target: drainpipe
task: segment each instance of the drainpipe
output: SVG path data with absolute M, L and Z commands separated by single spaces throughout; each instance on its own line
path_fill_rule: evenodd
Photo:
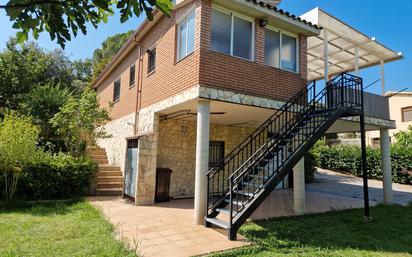
M 137 45 L 138 47 L 138 56 L 137 75 L 138 75 L 137 80 L 137 94 L 136 105 L 135 109 L 136 111 L 134 129 L 134 134 L 137 135 L 138 131 L 138 112 L 140 111 L 141 107 L 141 99 L 142 79 L 142 75 L 143 77 L 142 70 L 143 72 L 142 63 L 143 63 L 142 56 L 142 48 L 140 42 L 136 41 L 136 37 L 134 35 L 133 40 Z

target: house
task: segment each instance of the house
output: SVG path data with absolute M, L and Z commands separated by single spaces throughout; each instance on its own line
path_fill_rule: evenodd
M 387 113 L 379 111 L 388 109 L 386 98 L 378 95 L 364 94 L 358 69 L 401 59 L 400 55 L 318 8 L 298 17 L 276 7 L 280 1 L 224 0 L 178 0 L 169 18 L 156 10 L 152 22 L 145 20 L 94 82 L 102 108 L 108 108 L 113 103 L 110 113 L 113 120 L 104 127 L 113 137 L 98 141 L 99 146 L 106 150 L 109 163 L 120 166 L 125 178 L 124 194 L 138 205 L 155 204 L 158 168 L 172 170 L 169 193 L 172 198 L 194 197 L 194 220 L 195 224 L 215 225 L 227 229 L 229 238 L 234 240 L 238 228 L 274 188 L 287 187 L 288 176 L 293 175 L 295 213 L 303 214 L 305 202 L 304 191 L 303 154 L 325 133 L 360 131 L 381 129 L 384 134 L 395 125 Z M 387 146 L 383 160 L 386 200 L 391 202 L 391 177 L 389 151 Z M 365 194 L 365 208 L 367 212 L 368 200 Z M 219 215 L 227 215 L 226 221 Z
M 394 135 L 400 131 L 404 131 L 408 129 L 408 127 L 412 125 L 412 92 L 389 92 L 385 94 L 388 99 L 389 103 L 390 116 L 396 123 L 396 128 L 389 131 L 389 135 L 391 142 L 395 142 Z M 368 143 L 373 146 L 379 145 L 380 141 L 380 135 L 378 131 L 371 131 L 367 133 L 369 141 Z

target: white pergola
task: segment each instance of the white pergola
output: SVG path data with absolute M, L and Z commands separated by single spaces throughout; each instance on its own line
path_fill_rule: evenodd
M 402 53 L 394 51 L 380 43 L 373 37 L 371 38 L 328 13 L 319 8 L 315 8 L 310 11 L 302 15 L 301 18 L 318 25 L 322 28 L 320 35 L 309 37 L 307 42 L 308 68 L 308 80 L 318 80 L 320 79 L 329 80 L 330 76 L 345 72 L 349 72 L 354 71 L 357 76 L 359 73 L 359 69 L 379 65 L 381 66 L 380 80 L 381 80 L 382 95 L 385 94 L 384 64 L 393 61 L 398 60 L 403 58 Z

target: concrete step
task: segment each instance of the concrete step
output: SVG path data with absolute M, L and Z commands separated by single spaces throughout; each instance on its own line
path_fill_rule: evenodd
M 90 155 L 92 159 L 96 159 L 94 158 L 99 159 L 103 158 L 107 159 L 107 155 L 105 153 L 101 153 L 97 154 L 93 153 Z
M 91 152 L 90 157 L 95 158 L 107 158 L 107 157 L 106 153 L 92 153 Z
M 108 160 L 106 159 L 94 159 L 93 161 L 99 164 L 108 164 Z
M 98 176 L 98 180 L 97 178 L 98 183 L 113 182 L 122 182 L 123 184 L 123 178 L 120 172 L 120 175 L 112 176 Z
M 98 168 L 99 171 L 120 171 L 120 167 L 118 166 L 106 164 L 100 164 Z
M 97 187 L 99 189 L 112 189 L 121 188 L 122 190 L 123 186 L 123 182 L 98 182 Z
M 96 191 L 96 195 L 99 196 L 122 196 L 123 194 L 123 190 L 122 188 L 118 188 L 116 189 L 97 189 Z
M 115 176 L 118 177 L 122 177 L 122 172 L 120 171 L 113 170 L 109 170 L 107 171 L 98 171 L 96 174 L 96 175 L 98 179 L 104 177 L 111 177 Z

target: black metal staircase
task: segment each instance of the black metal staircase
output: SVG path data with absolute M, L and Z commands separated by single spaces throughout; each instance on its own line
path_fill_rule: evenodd
M 283 179 L 313 145 L 330 127 L 339 117 L 363 115 L 363 96 L 362 79 L 347 73 L 343 73 L 327 83 L 325 87 L 317 92 L 316 83 L 312 82 L 294 96 L 229 154 L 225 157 L 222 163 L 207 172 L 208 185 L 207 200 L 208 210 L 204 225 L 209 226 L 213 224 L 228 230 L 228 237 L 232 240 L 236 238 L 237 230 Z M 228 219 L 224 220 L 216 218 L 221 213 L 227 214 Z

